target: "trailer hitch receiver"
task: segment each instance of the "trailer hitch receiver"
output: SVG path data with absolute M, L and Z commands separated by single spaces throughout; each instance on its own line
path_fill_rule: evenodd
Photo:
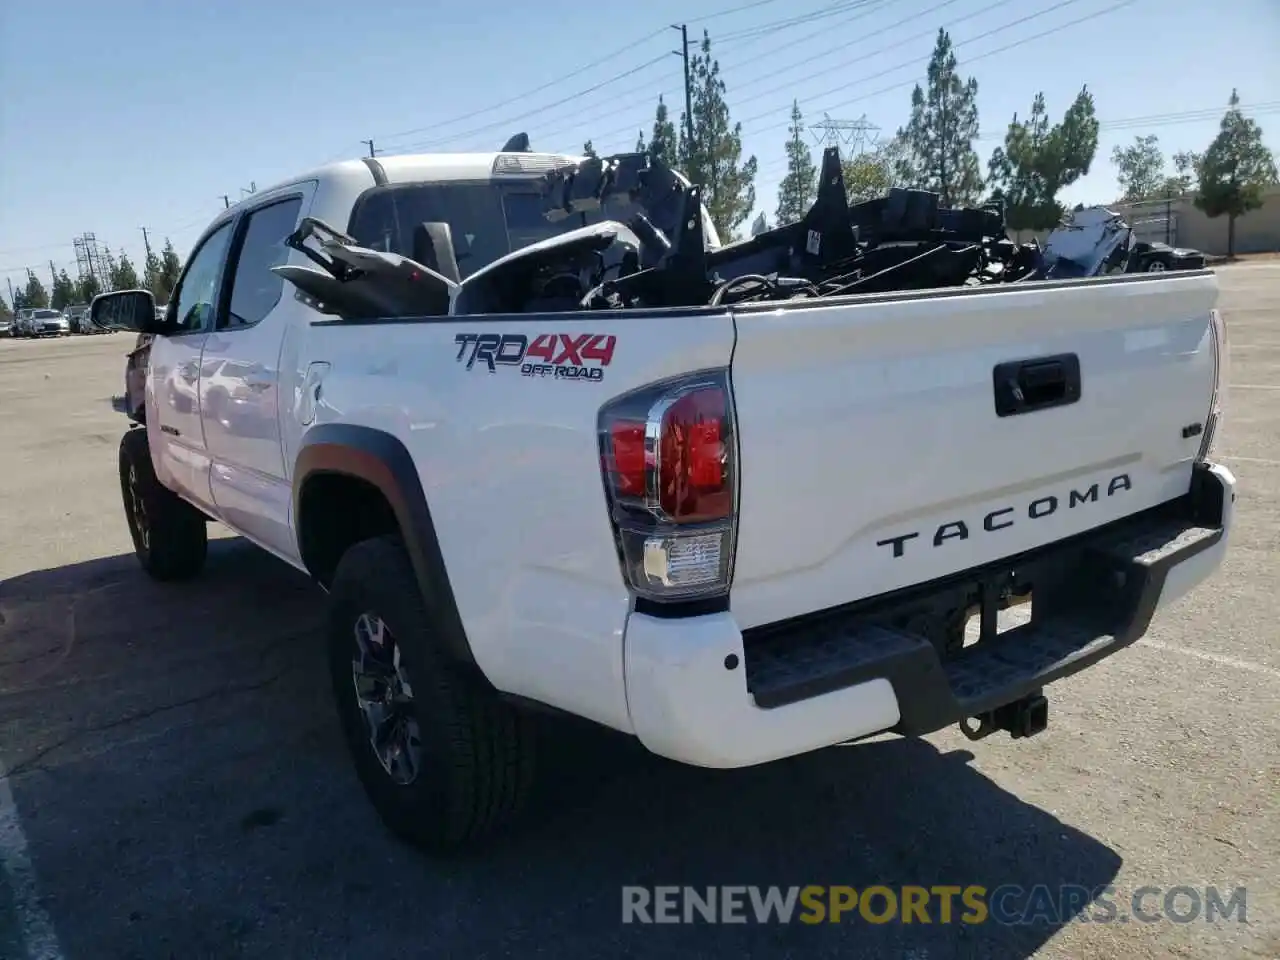
M 1048 727 L 1048 700 L 1039 690 L 1017 700 L 960 722 L 960 729 L 968 739 L 976 741 L 1002 730 L 1008 732 L 1013 739 L 1030 737 L 1042 732 Z

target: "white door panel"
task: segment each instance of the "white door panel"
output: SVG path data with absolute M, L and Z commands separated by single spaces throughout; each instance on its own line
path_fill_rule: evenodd
M 291 251 L 283 242 L 309 208 L 314 183 L 288 188 L 244 215 L 232 261 L 227 308 L 219 313 L 218 327 L 205 341 L 199 391 L 205 441 L 212 461 L 210 486 L 219 514 L 232 526 L 288 558 L 298 553 L 289 524 L 290 493 L 281 444 L 280 414 L 282 401 L 289 412 L 293 407 L 293 395 L 282 396 L 282 383 L 288 388 L 294 380 L 281 377 L 279 358 L 288 315 L 299 306 L 271 268 L 288 261 Z
M 228 219 L 211 230 L 196 246 L 181 277 L 168 308 L 167 320 L 174 325 L 173 332 L 152 340 L 149 359 L 148 390 L 148 429 L 153 434 L 152 445 L 156 468 L 162 480 L 200 504 L 208 505 L 212 503 L 209 472 L 210 462 L 201 419 L 199 388 L 203 350 L 218 310 L 225 262 L 230 246 L 234 221 Z

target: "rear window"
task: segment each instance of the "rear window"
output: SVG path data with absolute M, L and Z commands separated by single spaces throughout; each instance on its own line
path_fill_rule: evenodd
M 39 309 L 34 312 L 33 316 L 37 319 L 53 319 L 58 318 L 62 315 L 59 311 L 48 309 Z
M 356 204 L 348 231 L 361 245 L 413 258 L 414 230 L 424 222 L 448 222 L 460 274 L 464 278 L 513 251 L 591 223 L 609 219 L 625 221 L 642 209 L 634 205 L 610 201 L 603 210 L 574 215 L 552 223 L 544 215 L 544 202 L 536 189 L 519 183 L 461 182 L 457 183 L 406 184 L 371 189 Z

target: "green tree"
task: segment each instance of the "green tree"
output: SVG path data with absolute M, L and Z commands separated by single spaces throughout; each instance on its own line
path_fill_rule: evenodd
M 670 118 L 668 109 L 660 94 L 655 112 L 655 117 L 649 142 L 650 155 L 671 167 L 678 164 L 678 140 L 674 124 Z
M 111 289 L 118 290 L 139 289 L 140 283 L 135 268 L 127 254 L 122 250 L 119 257 L 113 264 L 110 279 Z
M 1156 135 L 1136 136 L 1134 142 L 1126 147 L 1117 146 L 1113 148 L 1111 160 L 1117 169 L 1117 180 L 1122 190 L 1121 200 L 1129 202 L 1136 202 L 1159 195 L 1165 180 L 1165 161 Z
M 732 125 L 725 97 L 726 90 L 718 62 L 712 56 L 709 34 L 705 29 L 699 49 L 691 58 L 693 144 L 682 135 L 679 152 L 684 173 L 693 184 L 703 186 L 703 201 L 722 240 L 728 242 L 755 207 L 754 181 L 758 167 L 756 157 L 742 158 L 741 123 Z M 682 130 L 690 124 L 682 117 Z
M 36 309 L 49 307 L 49 297 L 45 287 L 34 273 L 28 270 L 28 277 L 23 294 L 23 307 Z
M 582 153 L 585 157 L 599 157 L 593 145 L 592 141 L 589 139 L 584 142 Z
M 0 321 L 12 321 L 14 315 L 14 311 L 4 299 L 0 296 Z
M 64 268 L 55 277 L 51 292 L 51 306 L 56 309 L 62 310 L 78 301 L 78 290 L 74 281 L 70 278 Z
M 1059 124 L 1051 126 L 1042 93 L 1036 94 L 1028 119 L 1021 122 L 1016 113 L 1006 133 L 1004 145 L 994 150 L 988 164 L 988 180 L 993 195 L 1004 200 L 1008 225 L 1015 230 L 1047 230 L 1059 225 L 1065 211 L 1055 198 L 1060 191 L 1088 173 L 1096 155 L 1099 127 L 1092 95 L 1083 87 Z
M 787 159 L 787 172 L 778 186 L 778 205 L 775 215 L 778 225 L 798 222 L 810 208 L 816 196 L 818 172 L 807 144 L 803 138 L 802 114 L 797 101 L 793 101 L 788 139 L 785 148 Z
M 1173 155 L 1175 174 L 1166 176 L 1160 192 L 1165 197 L 1185 196 L 1196 191 L 1199 180 L 1199 170 L 1204 155 L 1193 152 L 1180 152 Z
M 635 152 L 642 153 L 647 151 L 647 147 L 643 131 L 638 131 L 638 136 L 635 148 Z
M 91 274 L 86 274 L 80 278 L 77 285 L 78 297 L 79 302 L 89 304 L 95 296 L 102 292 L 102 287 L 97 277 Z
M 160 257 L 161 263 L 159 278 L 160 289 L 157 293 L 157 301 L 163 304 L 167 303 L 176 285 L 182 266 L 181 262 L 169 239 L 167 237 Z
M 110 249 L 110 248 L 104 245 L 102 249 L 102 263 L 105 272 L 105 276 L 100 276 L 99 280 L 107 291 L 119 289 L 114 283 L 113 278 L 118 274 L 118 264 L 115 256 Z
M 142 286 L 151 291 L 159 303 L 162 287 L 160 282 L 162 269 L 160 256 L 148 246 L 144 263 L 144 268 L 142 280 Z
M 1228 216 L 1228 257 L 1235 256 L 1235 226 L 1237 218 L 1262 206 L 1264 189 L 1279 180 L 1274 155 L 1263 143 L 1261 127 L 1254 120 L 1244 117 L 1240 110 L 1238 92 L 1233 88 L 1228 108 L 1221 121 L 1219 132 L 1207 149 L 1199 166 L 1199 193 L 1194 204 L 1210 217 Z
M 903 156 L 897 161 L 897 179 L 905 185 L 939 193 L 943 207 L 970 205 L 978 202 L 983 185 L 978 156 L 972 145 L 979 132 L 977 101 L 978 85 L 973 77 L 962 82 L 957 72 L 957 61 L 949 34 L 941 28 L 927 71 L 927 88 L 923 89 L 917 84 L 912 92 L 912 114 L 907 126 L 897 132 L 904 145 Z
M 884 196 L 897 184 L 897 169 L 906 151 L 904 139 L 899 135 L 886 143 L 843 160 L 842 167 L 848 198 L 851 203 L 858 203 Z

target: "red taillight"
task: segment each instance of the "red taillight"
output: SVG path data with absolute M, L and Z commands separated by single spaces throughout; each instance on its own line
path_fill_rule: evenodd
M 637 593 L 650 599 L 673 600 L 728 592 L 735 527 L 735 441 L 727 372 L 715 371 L 664 382 L 617 399 L 600 411 L 601 457 L 611 512 L 627 579 Z
M 645 426 L 644 422 L 618 421 L 609 425 L 609 432 L 612 450 L 611 467 L 619 495 L 626 497 L 643 497 L 646 491 Z
M 723 441 L 726 413 L 725 394 L 718 388 L 702 388 L 683 395 L 668 408 L 661 418 L 658 503 L 665 514 L 676 521 L 693 522 L 725 518 L 730 514 L 732 497 L 727 466 L 727 452 Z

